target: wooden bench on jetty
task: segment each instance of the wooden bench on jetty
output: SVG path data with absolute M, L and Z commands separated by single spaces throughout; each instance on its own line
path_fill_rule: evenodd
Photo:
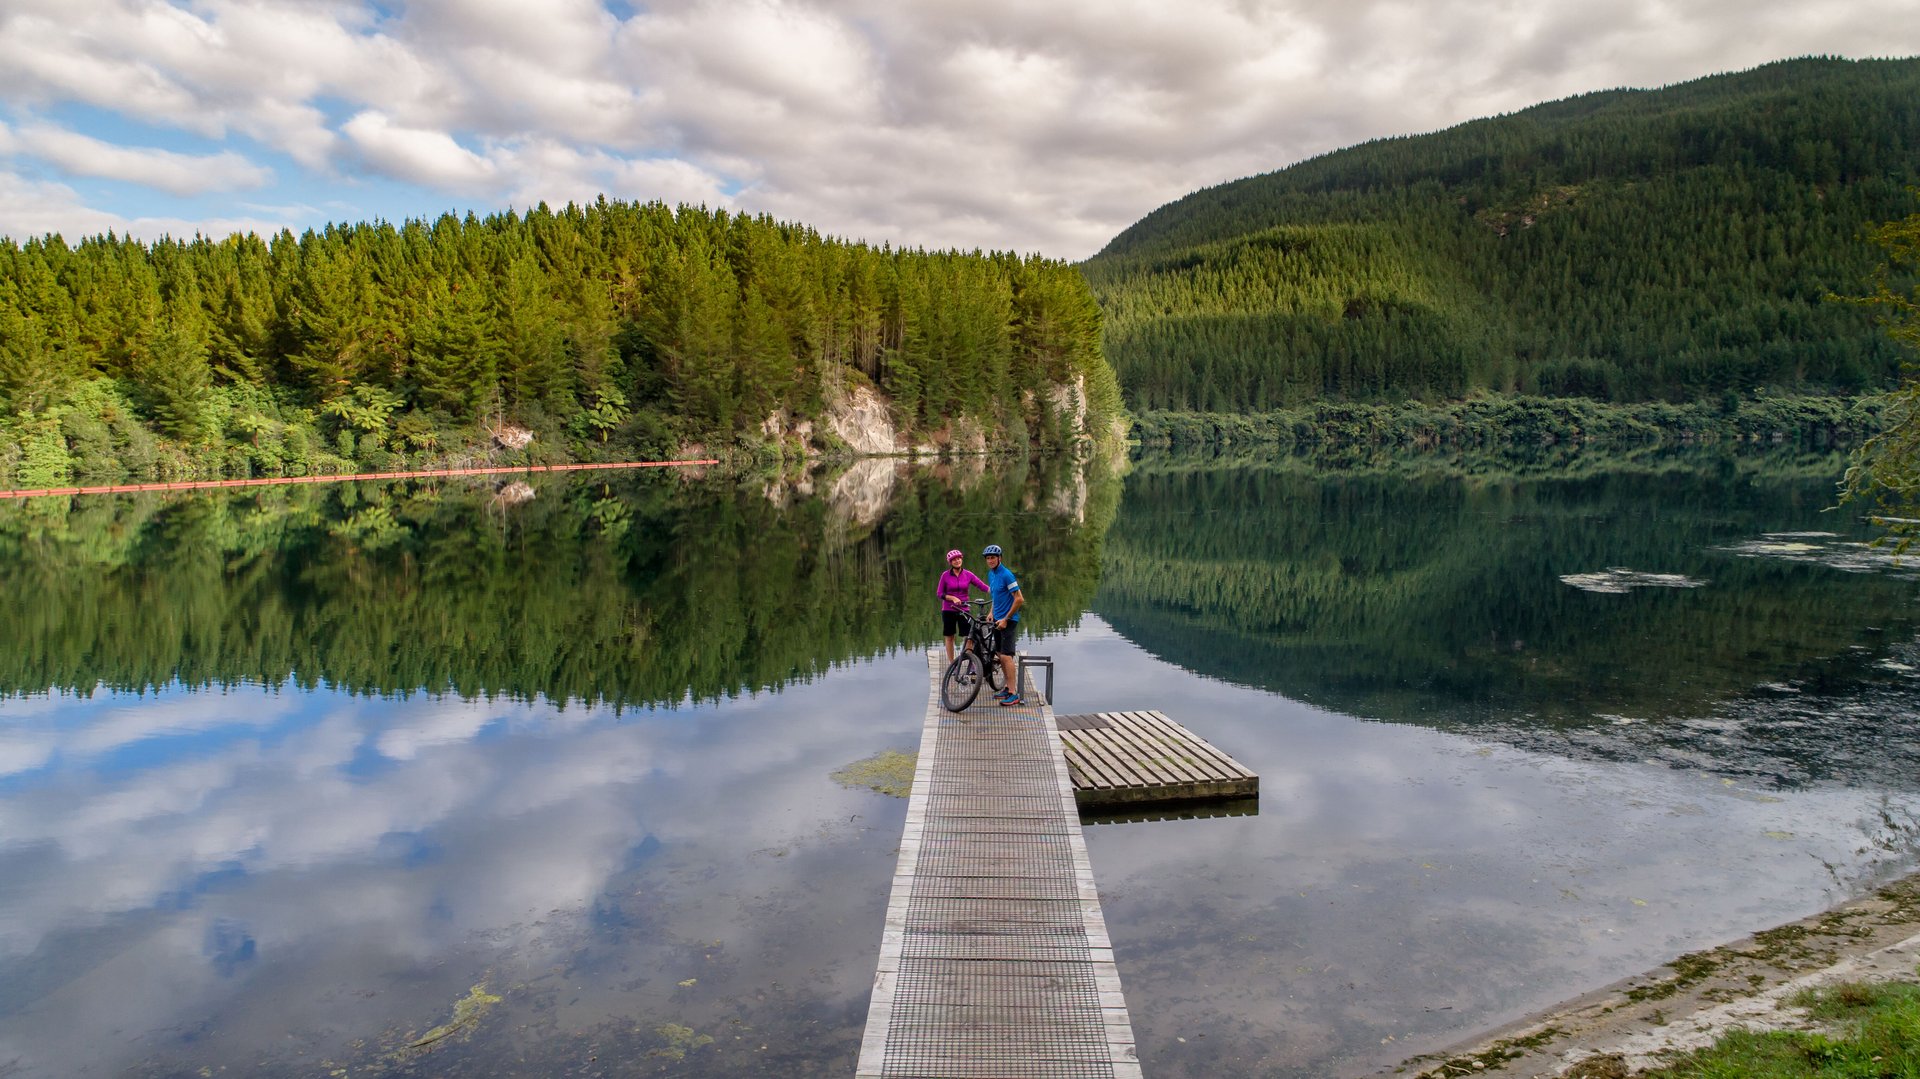
M 860 1079 L 1141 1079 L 1135 1043 L 1081 830 L 1073 786 L 1048 703 L 1033 696 L 1024 707 L 1001 707 L 984 697 L 963 713 L 948 713 L 938 703 L 943 654 L 929 653 L 932 687 L 856 1076 Z

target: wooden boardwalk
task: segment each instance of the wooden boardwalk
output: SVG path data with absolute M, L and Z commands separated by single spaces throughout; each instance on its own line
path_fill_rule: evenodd
M 1258 777 L 1245 766 L 1158 711 L 1123 711 L 1058 716 L 1055 721 L 1079 805 L 1089 807 L 1216 798 L 1244 799 L 1258 795 Z
M 930 698 L 857 1072 L 858 1079 L 1140 1079 L 1141 1069 L 1084 842 L 1069 773 L 1059 748 L 1051 708 L 1031 694 L 1025 707 L 1000 708 L 986 694 L 963 714 L 944 712 L 937 698 L 944 653 L 929 654 Z

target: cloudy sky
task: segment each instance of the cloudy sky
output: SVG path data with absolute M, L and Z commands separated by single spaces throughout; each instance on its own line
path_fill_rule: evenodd
M 0 7 L 0 235 L 126 231 L 138 236 L 280 229 L 609 197 L 723 205 L 805 222 L 835 235 L 916 245 L 1003 248 L 1081 259 L 1152 208 L 1190 191 L 1378 136 L 1420 132 L 1589 90 L 1670 83 L 1798 55 L 1920 55 L 1920 0 L 1428 0 L 660 0 L 175 0 L 6 0 Z

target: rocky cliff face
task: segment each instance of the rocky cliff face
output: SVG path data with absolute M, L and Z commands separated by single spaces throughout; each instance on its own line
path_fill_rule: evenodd
M 864 385 L 854 388 L 840 399 L 830 403 L 826 419 L 829 429 L 855 453 L 863 456 L 888 455 L 907 452 L 892 422 L 890 403 L 872 388 Z
M 982 426 L 970 417 L 957 417 L 942 427 L 909 435 L 894 425 L 891 400 L 869 385 L 860 385 L 830 396 L 826 412 L 818 425 L 779 412 L 768 416 L 761 425 L 762 434 L 775 441 L 799 443 L 809 455 L 826 448 L 821 442 L 835 440 L 858 457 L 974 455 L 1012 446 L 999 447 Z M 1045 404 L 1052 413 L 1063 418 L 1068 441 L 1090 441 L 1109 432 L 1092 430 L 1087 406 L 1084 377 L 1076 376 L 1072 382 L 1054 385 L 1043 391 Z M 1022 399 L 1029 422 L 1037 417 L 1037 399 L 1031 392 Z M 1113 432 L 1124 436 L 1124 427 L 1116 420 Z
M 1086 384 L 1084 376 L 1076 374 L 1070 382 L 1055 385 L 1049 392 L 1050 403 L 1055 414 L 1065 418 L 1066 431 L 1070 441 L 1078 441 L 1091 437 L 1088 428 L 1088 413 L 1086 401 Z

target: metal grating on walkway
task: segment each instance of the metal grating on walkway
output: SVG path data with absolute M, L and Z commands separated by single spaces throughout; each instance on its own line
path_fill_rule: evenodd
M 1138 1079 L 1141 1069 L 1079 822 L 1072 781 L 1055 735 L 1051 708 L 1031 693 L 1028 707 L 1001 708 L 985 697 L 962 714 L 946 713 L 937 701 L 943 654 L 928 654 L 933 684 L 857 1073 L 858 1079 Z

